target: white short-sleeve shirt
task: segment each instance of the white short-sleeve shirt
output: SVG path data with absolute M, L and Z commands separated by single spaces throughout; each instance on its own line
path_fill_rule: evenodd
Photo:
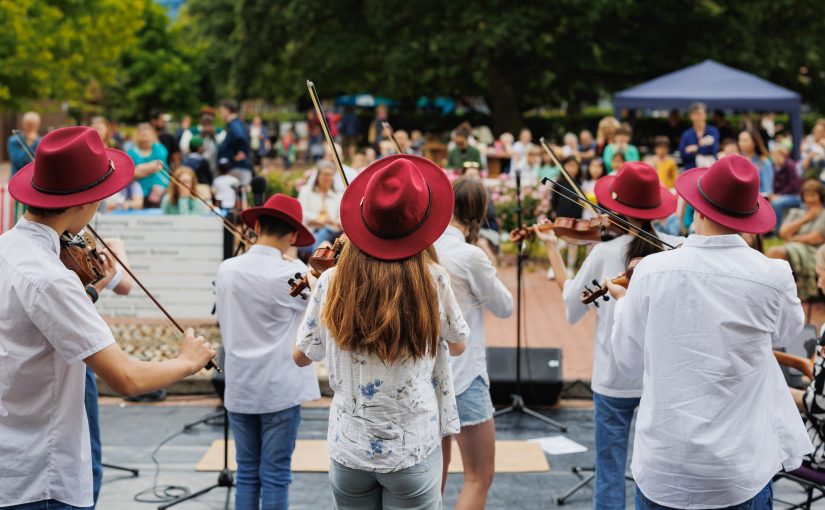
M 13 229 L 0 236 L 0 507 L 52 499 L 74 506 L 83 507 L 93 506 L 91 454 L 87 419 L 84 406 L 85 366 L 83 360 L 115 342 L 111 331 L 93 306 L 76 274 L 65 268 L 59 259 L 59 238 L 56 232 L 47 226 L 22 219 Z
M 225 405 L 230 412 L 256 414 L 277 412 L 321 397 L 314 367 L 297 367 L 291 357 L 298 328 L 307 306 L 307 301 L 289 295 L 288 280 L 298 273 L 304 274 L 307 268 L 301 261 L 285 261 L 277 248 L 254 244 L 245 254 L 224 261 L 219 268 L 216 284 L 216 309 L 226 356 L 224 366 L 226 378 Z
M 447 342 L 467 341 L 469 330 L 450 286 L 448 273 L 441 267 L 431 263 L 431 272 L 439 299 L 441 323 L 439 349 L 434 357 L 425 357 L 419 360 L 403 360 L 388 366 L 375 355 L 342 351 L 321 322 L 321 314 L 330 280 L 334 277 L 335 269 L 324 271 L 311 298 L 307 312 L 298 334 L 298 348 L 314 361 L 327 360 L 330 385 L 335 392 L 329 415 L 328 440 L 331 459 L 353 469 L 378 472 L 394 472 L 422 463 L 441 443 L 441 437 L 458 433 L 460 428 L 450 367 Z

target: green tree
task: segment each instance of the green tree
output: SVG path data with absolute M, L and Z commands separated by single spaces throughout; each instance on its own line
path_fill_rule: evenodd
M 133 43 L 135 33 L 142 25 L 132 17 L 135 0 L 0 0 L 0 65 L 0 105 L 16 107 L 29 100 L 45 98 L 62 99 L 87 99 L 94 83 L 104 88 L 114 82 L 117 72 L 117 63 L 123 49 Z
M 123 51 L 120 58 L 118 74 L 114 85 L 103 91 L 104 105 L 107 112 L 118 119 L 133 121 L 147 120 L 152 108 L 162 108 L 172 111 L 192 111 L 199 105 L 201 86 L 200 79 L 193 69 L 193 64 L 199 57 L 197 50 L 184 45 L 180 28 L 171 28 L 164 9 L 152 0 L 140 0 L 132 16 L 140 21 L 142 28 L 136 33 L 136 43 Z

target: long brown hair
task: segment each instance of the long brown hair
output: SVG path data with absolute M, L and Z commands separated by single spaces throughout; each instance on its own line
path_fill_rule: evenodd
M 468 232 L 464 239 L 469 243 L 474 243 L 478 240 L 481 224 L 487 213 L 487 192 L 481 181 L 472 178 L 462 177 L 453 183 L 454 197 L 455 197 L 453 215 L 455 219 L 468 228 Z
M 174 173 L 173 175 L 179 182 L 184 175 L 189 175 L 191 179 L 192 185 L 191 192 L 196 193 L 194 189 L 198 182 L 196 175 L 193 169 L 187 166 L 180 166 Z M 180 195 L 180 189 L 183 185 L 173 180 L 172 185 L 169 187 L 168 192 L 169 200 L 170 204 L 177 206 Z
M 439 301 L 429 267 L 431 257 L 424 251 L 401 261 L 382 261 L 368 256 L 351 242 L 347 242 L 342 250 L 327 292 L 327 298 L 321 314 L 321 323 L 331 332 L 340 350 L 373 354 L 388 364 L 411 357 L 416 360 L 426 356 L 435 357 L 438 348 L 440 320 Z

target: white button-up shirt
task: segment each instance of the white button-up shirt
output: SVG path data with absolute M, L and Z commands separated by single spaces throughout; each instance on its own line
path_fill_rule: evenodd
M 307 306 L 307 301 L 289 295 L 288 279 L 306 272 L 306 266 L 300 261 L 285 261 L 277 248 L 254 244 L 247 253 L 224 261 L 219 267 L 216 284 L 216 306 L 225 354 L 226 389 L 224 398 L 226 407 L 231 413 L 262 414 L 280 411 L 320 397 L 319 387 L 315 370 L 311 367 L 298 368 L 292 360 L 292 351 L 298 327 Z
M 632 467 L 634 478 L 644 495 L 658 504 L 678 508 L 718 508 L 737 505 L 754 497 L 780 469 L 794 470 L 812 447 L 772 351 L 772 346 L 784 346 L 799 335 L 805 319 L 788 263 L 770 259 L 748 247 L 740 235 L 706 236 L 691 235 L 680 249 L 646 257 L 636 268 L 627 294 L 616 306 L 612 340 L 619 368 L 630 375 L 643 373 L 643 392 L 637 418 Z
M 481 248 L 467 243 L 462 233 L 453 226 L 448 226 L 443 235 L 434 243 L 440 263 L 449 272 L 451 285 L 465 320 L 471 332 L 464 352 L 459 356 L 450 358 L 456 395 L 460 395 L 468 389 L 473 380 L 481 376 L 489 386 L 489 379 L 487 371 L 484 326 L 484 308 L 489 309 L 495 316 L 503 318 L 510 316 L 513 311 L 513 298 L 510 292 L 496 275 L 496 269 Z
M 55 499 L 72 506 L 84 507 L 93 506 L 91 454 L 88 426 L 84 405 L 85 366 L 83 360 L 114 343 L 113 335 L 92 304 L 76 274 L 66 268 L 59 260 L 59 236 L 52 228 L 22 218 L 13 229 L 0 236 L 0 507 L 51 499 Z
M 592 282 L 596 279 L 600 284 L 607 278 L 614 278 L 626 270 L 626 249 L 634 238 L 629 235 L 624 235 L 609 241 L 595 244 L 575 277 L 565 281 L 563 293 L 567 321 L 572 324 L 577 323 L 591 308 L 596 310 L 595 344 L 591 385 L 592 391 L 601 395 L 617 398 L 639 398 L 642 393 L 642 374 L 625 374 L 618 369 L 610 340 L 613 324 L 615 300 L 604 301 L 600 298 L 598 308 L 593 304 L 586 305 L 581 302 L 581 296 L 586 286 L 592 289 L 596 287 Z M 662 240 L 673 246 L 677 246 L 683 242 L 683 238 L 656 233 Z

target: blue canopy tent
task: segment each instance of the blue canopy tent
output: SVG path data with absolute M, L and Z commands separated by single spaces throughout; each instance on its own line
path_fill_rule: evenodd
M 799 149 L 802 139 L 801 99 L 799 94 L 751 74 L 721 64 L 711 60 L 706 60 L 700 63 L 659 77 L 615 94 L 614 99 L 614 107 L 618 115 L 621 110 L 686 108 L 693 102 L 701 101 L 712 109 L 733 109 L 742 110 L 783 111 L 789 113 L 794 147 L 793 151 L 795 159 L 799 159 Z

